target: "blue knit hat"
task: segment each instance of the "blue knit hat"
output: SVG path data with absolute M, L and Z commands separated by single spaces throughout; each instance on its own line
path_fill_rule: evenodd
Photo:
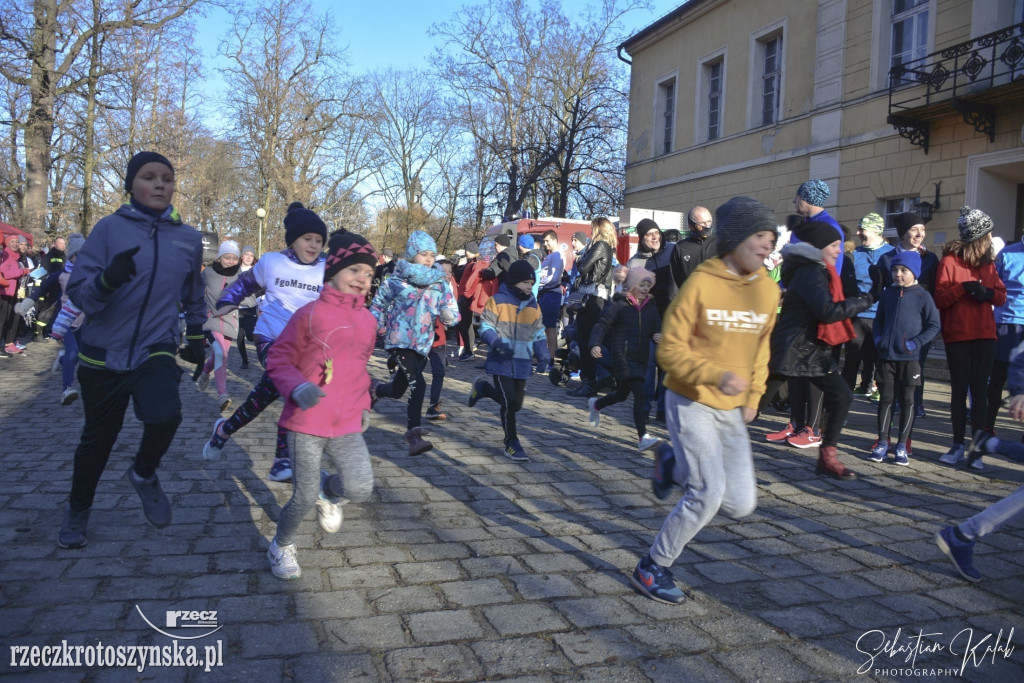
M 519 235 L 518 242 L 518 246 L 527 249 L 533 249 L 535 246 L 535 242 L 532 236 L 527 234 Z
M 891 267 L 902 266 L 911 271 L 916 279 L 920 278 L 921 266 L 921 258 L 919 253 L 915 250 L 906 250 L 896 254 L 891 261 Z
M 801 184 L 797 191 L 796 196 L 802 199 L 812 206 L 823 207 L 830 195 L 830 189 L 827 183 L 819 179 L 812 179 Z
M 437 252 L 437 248 L 435 240 L 427 233 L 421 230 L 415 230 L 410 235 L 407 243 L 406 252 L 406 259 L 410 260 L 419 253 L 426 251 Z

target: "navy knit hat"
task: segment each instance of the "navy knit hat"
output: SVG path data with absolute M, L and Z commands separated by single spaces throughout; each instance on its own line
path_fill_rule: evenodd
M 716 209 L 714 223 L 717 227 L 717 252 L 719 257 L 732 252 L 750 236 L 762 231 L 777 232 L 777 220 L 772 209 L 766 205 L 750 197 L 741 196 L 732 198 Z
M 534 281 L 536 278 L 536 273 L 532 265 L 525 259 L 520 259 L 511 264 L 507 272 L 506 283 L 511 286 L 527 280 Z
M 125 175 L 125 191 L 131 192 L 134 179 L 140 169 L 148 163 L 157 162 L 167 166 L 173 172 L 173 166 L 167 158 L 157 152 L 143 151 L 134 155 L 128 163 Z
M 299 238 L 306 234 L 318 234 L 325 243 L 327 239 L 327 229 L 325 224 L 315 212 L 304 207 L 301 202 L 293 202 L 289 206 L 284 219 L 286 245 L 290 246 Z
M 796 196 L 802 199 L 812 206 L 823 207 L 830 195 L 830 189 L 827 183 L 818 179 L 812 179 L 801 184 L 797 191 Z
M 921 266 L 921 255 L 915 250 L 906 250 L 896 254 L 892 259 L 890 268 L 894 267 L 898 265 L 906 268 L 911 271 L 916 279 L 920 278 Z
M 328 242 L 327 257 L 325 262 L 324 281 L 329 281 L 338 272 L 351 265 L 361 263 L 373 268 L 377 266 L 377 255 L 373 247 L 365 238 L 360 235 L 342 229 L 332 233 Z

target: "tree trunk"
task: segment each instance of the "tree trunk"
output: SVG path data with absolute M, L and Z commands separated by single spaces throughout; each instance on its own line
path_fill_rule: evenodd
M 89 58 L 89 74 L 86 93 L 85 129 L 82 154 L 83 160 L 82 202 L 79 231 L 86 236 L 93 223 L 92 216 L 93 199 L 92 194 L 93 180 L 96 164 L 95 138 L 96 105 L 101 57 L 101 41 L 98 32 L 92 35 Z M 93 24 L 98 25 L 100 21 L 98 0 L 93 0 Z
M 30 89 L 30 111 L 24 133 L 26 180 L 23 229 L 32 233 L 37 240 L 42 240 L 47 231 L 48 187 L 52 163 L 50 153 L 54 128 L 54 87 L 53 78 L 56 68 L 56 36 L 57 0 L 34 0 L 34 27 L 31 60 Z

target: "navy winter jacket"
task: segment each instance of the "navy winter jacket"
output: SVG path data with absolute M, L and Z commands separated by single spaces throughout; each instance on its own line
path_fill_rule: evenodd
M 879 358 L 890 361 L 906 361 L 919 359 L 921 347 L 933 340 L 940 330 L 940 319 L 938 310 L 934 303 L 930 294 L 918 283 L 907 287 L 890 286 L 883 291 L 879 299 L 876 315 L 873 325 L 873 337 Z M 908 349 L 907 342 L 913 342 L 914 349 Z

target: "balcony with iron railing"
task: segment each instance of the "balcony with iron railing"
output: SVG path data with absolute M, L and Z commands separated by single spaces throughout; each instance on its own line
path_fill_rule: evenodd
M 997 104 L 1018 104 L 1024 101 L 1024 24 L 1017 24 L 940 50 L 926 56 L 891 67 L 889 74 L 889 108 L 887 120 L 901 135 L 928 153 L 930 122 L 948 116 L 951 110 L 958 112 L 979 133 L 985 133 L 994 142 Z

